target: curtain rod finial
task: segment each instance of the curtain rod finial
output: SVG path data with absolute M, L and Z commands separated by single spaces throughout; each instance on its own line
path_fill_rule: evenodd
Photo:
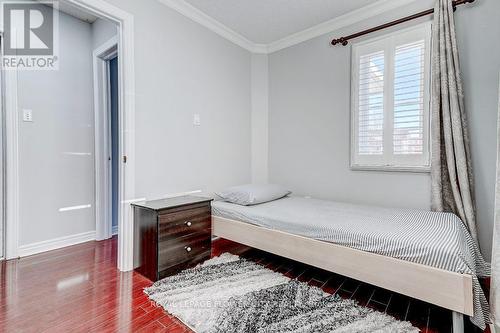
M 344 46 L 347 46 L 348 44 L 348 40 L 343 37 L 340 37 L 342 38 L 332 40 L 331 44 L 335 46 L 335 45 L 340 44 Z

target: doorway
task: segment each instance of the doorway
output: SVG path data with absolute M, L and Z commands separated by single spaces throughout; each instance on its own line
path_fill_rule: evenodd
M 99 18 L 105 19 L 116 24 L 118 32 L 115 41 L 115 50 L 121 54 L 118 64 L 119 79 L 119 147 L 120 161 L 122 156 L 127 158 L 127 163 L 119 163 L 119 203 L 118 207 L 119 233 L 117 266 L 122 271 L 128 271 L 133 269 L 133 222 L 130 204 L 136 201 L 135 196 L 135 135 L 134 130 L 135 124 L 134 23 L 133 16 L 120 8 L 103 1 L 87 0 L 64 0 L 60 3 L 75 7 Z M 5 172 L 6 204 L 4 210 L 6 214 L 5 229 L 5 255 L 7 259 L 14 259 L 27 254 L 20 241 L 20 186 L 19 170 L 21 166 L 19 155 L 19 127 L 23 124 L 19 118 L 18 91 L 18 71 L 4 71 L 5 107 L 5 125 L 6 145 Z M 94 155 L 94 160 L 99 160 L 99 165 L 103 165 L 108 158 L 104 128 L 95 128 L 95 132 L 100 140 Z M 101 186 L 96 184 L 95 190 L 100 196 L 96 198 L 95 211 L 99 210 L 103 213 L 104 207 L 109 207 L 104 195 L 106 191 Z M 101 232 L 97 230 L 85 234 L 86 238 L 96 239 Z M 104 167 L 94 168 L 101 181 L 104 176 Z M 51 242 L 50 246 L 61 247 L 60 239 L 53 239 L 59 242 Z M 38 244 L 30 250 L 41 250 Z M 111 223 L 108 234 L 112 233 Z M 88 152 L 80 156 L 89 156 Z M 85 125 L 85 129 L 93 126 Z M 104 123 L 99 119 L 99 124 Z
M 109 103 L 110 134 L 109 140 L 111 153 L 109 159 L 110 163 L 111 185 L 110 183 L 111 201 L 111 214 L 112 234 L 113 236 L 118 234 L 118 219 L 119 197 L 119 117 L 119 87 L 118 64 L 118 56 L 117 56 L 108 61 L 108 66 Z
M 103 240 L 108 239 L 117 234 L 120 216 L 120 201 L 119 197 L 120 189 L 120 108 L 119 93 L 120 85 L 118 43 L 117 38 L 112 38 L 99 47 L 94 52 L 94 84 L 95 90 L 94 94 L 95 102 L 95 150 L 96 156 L 95 160 L 96 176 L 96 240 Z

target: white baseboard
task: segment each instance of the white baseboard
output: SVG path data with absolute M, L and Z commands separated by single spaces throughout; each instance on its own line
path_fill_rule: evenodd
M 19 257 L 24 257 L 29 256 L 40 253 L 58 249 L 86 242 L 96 240 L 96 231 L 91 231 L 84 233 L 68 236 L 58 238 L 26 245 L 19 247 L 18 252 Z
M 112 229 L 112 235 L 115 236 L 113 235 L 118 235 L 118 226 L 113 226 Z

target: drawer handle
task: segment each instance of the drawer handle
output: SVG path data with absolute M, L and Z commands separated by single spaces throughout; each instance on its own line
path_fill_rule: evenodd
M 192 226 L 192 222 L 189 221 L 185 222 L 185 223 L 187 227 L 191 227 Z
M 186 246 L 185 249 L 188 253 L 192 251 L 192 248 L 188 246 Z

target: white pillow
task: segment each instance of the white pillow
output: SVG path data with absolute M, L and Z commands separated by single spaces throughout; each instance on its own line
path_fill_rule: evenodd
M 220 197 L 229 202 L 245 206 L 255 205 L 268 202 L 279 199 L 291 194 L 289 190 L 277 185 L 256 185 L 248 184 L 250 185 L 245 185 L 228 188 L 222 191 L 215 193 Z

